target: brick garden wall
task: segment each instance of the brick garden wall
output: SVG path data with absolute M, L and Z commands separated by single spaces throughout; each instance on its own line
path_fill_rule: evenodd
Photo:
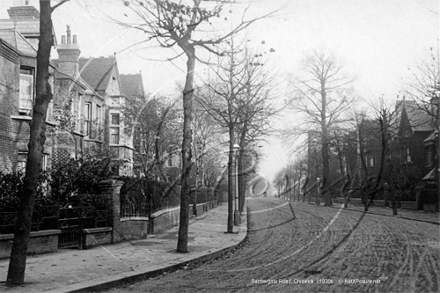
M 61 231 L 59 230 L 44 230 L 46 231 L 31 232 L 30 237 L 28 249 L 28 255 L 47 253 L 52 253 L 58 251 L 58 236 Z M 10 256 L 14 234 L 5 234 L 0 236 L 0 258 L 9 258 Z
M 142 239 L 147 237 L 148 231 L 148 218 L 144 217 L 137 217 L 133 218 L 124 218 L 120 219 L 119 231 L 115 231 L 115 233 L 119 233 L 122 234 L 123 238 L 128 240 L 137 239 Z
M 177 208 L 173 208 L 159 211 L 153 214 L 152 215 L 152 222 L 150 226 L 149 234 L 155 234 L 160 233 L 179 224 L 179 221 L 180 207 L 175 207 Z

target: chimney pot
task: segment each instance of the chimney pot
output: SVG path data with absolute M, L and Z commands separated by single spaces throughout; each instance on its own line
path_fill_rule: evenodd
M 62 35 L 61 44 L 66 44 L 66 36 L 64 35 Z
M 73 44 L 77 44 L 77 35 L 73 35 Z
M 70 25 L 67 25 L 67 44 L 71 44 L 71 34 Z

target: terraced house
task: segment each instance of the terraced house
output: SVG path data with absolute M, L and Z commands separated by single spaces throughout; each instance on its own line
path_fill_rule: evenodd
M 55 38 L 54 43 L 59 58 L 51 61 L 50 78 L 54 94 L 54 98 L 48 110 L 47 123 L 47 137 L 43 160 L 43 168 L 48 168 L 71 158 L 79 158 L 86 155 L 93 156 L 102 155 L 111 157 L 117 167 L 119 175 L 131 176 L 133 172 L 133 150 L 132 135 L 124 129 L 124 109 L 127 98 L 123 91 L 116 56 L 93 58 L 81 58 L 77 36 L 71 34 L 71 29 L 67 27 L 66 35 L 62 36 L 60 45 Z M 29 137 L 29 123 L 32 117 L 32 104 L 35 97 L 35 86 L 36 58 L 39 30 L 39 12 L 34 6 L 19 6 L 8 9 L 9 19 L 0 20 L 0 171 L 5 172 L 24 168 L 27 155 L 27 141 Z M 131 91 L 127 85 L 124 90 Z

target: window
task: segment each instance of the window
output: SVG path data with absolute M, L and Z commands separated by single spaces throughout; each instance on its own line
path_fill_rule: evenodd
M 94 138 L 92 137 L 91 128 L 91 112 L 92 106 L 91 108 L 91 103 L 86 103 L 85 102 L 83 111 L 84 125 L 84 132 L 85 136 L 89 136 L 87 137 Z
M 30 115 L 31 109 L 32 111 L 33 99 L 33 84 L 34 80 L 33 73 L 32 69 L 28 68 L 21 68 L 20 71 L 20 83 L 19 106 L 19 113 L 22 114 Z
M 410 150 L 409 148 L 406 148 L 406 161 L 407 163 L 411 163 L 412 161 Z
M 119 138 L 120 134 L 119 131 L 119 127 L 111 127 L 110 130 L 110 143 L 113 144 L 119 144 Z
M 23 173 L 24 174 L 26 169 L 26 165 L 28 153 L 26 152 L 18 152 L 16 168 L 16 170 Z M 47 154 L 42 154 L 41 163 L 41 170 L 45 171 L 48 169 L 49 165 L 49 155 Z
M 73 97 L 72 105 L 72 112 L 74 119 L 74 127 L 73 127 L 76 132 L 80 132 L 81 131 L 81 127 L 80 123 L 81 121 L 80 112 L 80 108 L 82 97 L 81 95 L 78 95 L 78 97 Z
M 131 160 L 132 156 L 132 150 L 128 148 L 124 147 L 120 147 L 119 150 L 119 158 L 122 159 Z
M 111 116 L 111 125 L 118 125 L 119 127 L 120 121 L 120 117 L 119 113 L 112 113 Z
M 374 167 L 374 156 L 370 154 L 368 154 L 365 159 L 366 161 L 366 166 L 369 167 Z
M 411 150 L 407 147 L 404 147 L 400 149 L 400 162 L 404 164 L 408 163 L 412 163 L 412 157 L 410 151 Z
M 168 167 L 172 167 L 173 165 L 173 158 L 172 154 L 169 154 L 168 159 Z
M 102 138 L 102 110 L 101 106 L 97 105 L 96 106 L 96 128 L 97 134 L 96 138 L 99 140 L 103 139 Z
M 46 154 L 42 154 L 41 165 L 41 170 L 46 171 L 48 167 L 49 156 Z
M 47 111 L 46 121 L 53 121 L 54 111 L 53 106 L 54 102 L 54 99 L 51 99 L 51 101 L 49 103 Z M 52 89 L 54 89 L 54 79 L 53 74 L 50 74 L 49 77 L 49 83 Z
M 46 121 L 52 121 L 53 119 L 54 114 L 53 105 L 53 99 L 49 102 L 47 112 Z
M 120 138 L 120 117 L 119 113 L 111 113 L 110 124 L 110 143 L 113 144 L 119 144 Z

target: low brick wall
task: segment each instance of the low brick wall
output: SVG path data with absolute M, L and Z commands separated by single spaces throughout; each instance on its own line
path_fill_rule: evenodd
M 197 204 L 196 208 L 197 212 L 197 216 L 199 216 L 203 214 L 206 210 L 206 204 L 202 203 L 201 204 Z M 190 213 L 192 216 L 193 209 L 193 205 L 190 205 Z
M 149 222 L 147 217 L 130 217 L 126 218 L 121 218 L 120 221 L 119 230 L 114 233 L 119 233 L 124 237 L 122 238 L 128 240 L 141 239 L 146 238 L 148 233 Z
M 414 201 L 400 201 L 400 204 L 397 200 L 396 202 L 399 208 L 413 210 L 417 210 L 417 203 Z M 374 200 L 373 203 L 373 208 L 374 206 L 381 207 L 386 207 L 385 200 Z M 360 198 L 350 198 L 349 204 L 360 205 L 362 205 L 362 202 Z M 337 197 L 339 198 L 335 198 L 334 202 L 342 204 L 345 200 L 341 197 Z M 311 203 L 315 203 L 316 202 L 315 197 L 311 197 Z M 391 207 L 391 202 L 389 199 L 388 203 L 388 207 Z M 321 199 L 321 205 L 323 205 L 324 201 L 325 200 Z M 306 203 L 308 199 L 306 197 Z
M 85 236 L 82 240 L 82 248 L 85 249 L 95 246 L 100 245 L 107 244 L 111 243 L 112 239 L 112 234 L 113 228 L 111 227 L 105 227 L 101 228 L 95 228 L 83 229 L 83 235 Z
M 175 226 L 179 224 L 180 218 L 180 207 L 177 207 L 169 209 L 163 210 L 152 214 L 151 218 L 151 222 L 149 226 L 148 234 L 158 234 Z M 202 203 L 197 205 L 197 216 L 201 215 L 207 211 L 216 207 L 218 204 L 217 200 L 206 203 Z M 189 210 L 190 218 L 193 217 L 193 206 L 189 204 Z
M 31 232 L 30 237 L 28 249 L 28 255 L 48 253 L 52 253 L 58 251 L 58 235 L 62 232 L 59 230 L 45 230 L 43 231 Z M 10 256 L 14 234 L 5 234 L 0 236 L 0 258 L 9 258 Z
M 149 230 L 148 233 L 151 234 L 157 234 L 162 232 L 174 226 L 178 225 L 179 221 L 180 211 L 180 207 L 174 207 L 176 208 L 172 208 L 159 211 L 151 215 L 151 222 L 149 226 Z

